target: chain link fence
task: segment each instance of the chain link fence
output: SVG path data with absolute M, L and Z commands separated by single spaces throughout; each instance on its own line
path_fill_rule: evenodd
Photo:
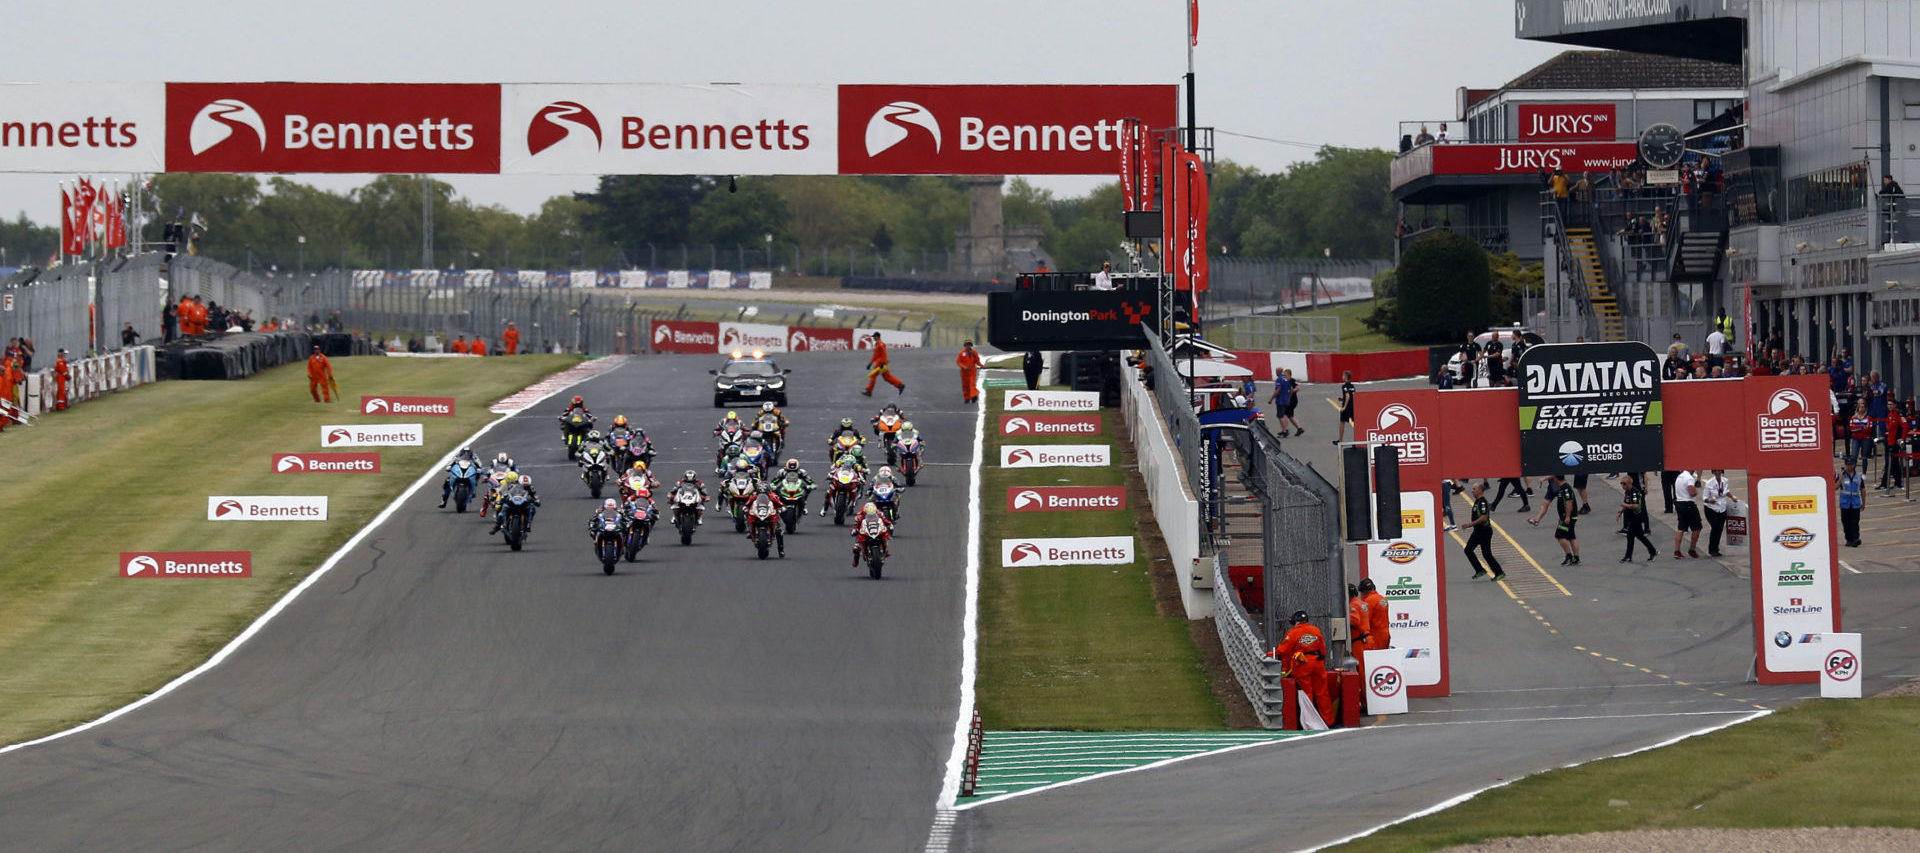
M 1283 451 L 1279 441 L 1264 424 L 1256 421 L 1251 430 L 1242 469 L 1248 487 L 1261 502 L 1263 539 L 1263 576 L 1266 603 L 1260 628 L 1270 648 L 1287 629 L 1281 620 L 1300 609 L 1331 639 L 1335 622 L 1346 617 L 1345 573 L 1339 516 L 1341 504 L 1338 491 L 1312 467 Z
M 1341 319 L 1335 316 L 1258 315 L 1254 316 L 1236 316 L 1231 319 L 1232 345 L 1236 350 L 1310 352 L 1340 352 Z
M 1213 321 L 1230 317 L 1322 308 L 1332 304 L 1366 298 L 1371 294 L 1370 286 L 1362 293 L 1358 288 L 1360 278 L 1370 282 L 1375 275 L 1392 267 L 1392 261 L 1381 259 L 1357 260 L 1263 259 L 1214 256 L 1209 258 L 1210 270 L 1209 288 L 1203 301 L 1202 314 L 1204 320 Z

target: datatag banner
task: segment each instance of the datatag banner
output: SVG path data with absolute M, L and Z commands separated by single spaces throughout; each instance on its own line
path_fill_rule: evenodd
M 242 82 L 141 84 L 8 84 L 0 87 L 0 171 L 76 173 L 81 172 L 651 174 L 1111 174 L 1119 164 L 1123 120 L 1136 119 L 1153 128 L 1176 124 L 1176 87 L 1167 85 L 904 86 L 888 85 L 454 84 Z
M 1658 356 L 1640 341 L 1535 345 L 1526 349 L 1515 369 L 1520 385 L 1518 404 L 1523 475 L 1618 473 L 1664 470 L 1663 417 Z

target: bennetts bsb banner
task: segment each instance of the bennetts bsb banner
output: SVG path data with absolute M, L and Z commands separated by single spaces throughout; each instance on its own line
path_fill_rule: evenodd
M 1526 349 L 1516 368 L 1520 381 L 1519 404 L 1522 475 L 1617 473 L 1664 470 L 1659 361 L 1653 350 L 1640 341 L 1539 345 Z

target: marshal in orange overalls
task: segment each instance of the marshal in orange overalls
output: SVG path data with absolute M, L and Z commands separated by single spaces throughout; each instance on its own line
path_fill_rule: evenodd
M 56 389 L 55 400 L 55 411 L 68 409 L 68 388 L 71 372 L 64 350 L 58 354 L 53 371 Z
M 1323 721 L 1332 722 L 1334 718 L 1331 700 L 1327 687 L 1326 673 L 1324 664 L 1326 645 L 1319 629 L 1309 622 L 1300 622 L 1292 627 L 1274 652 L 1273 657 L 1282 662 L 1300 690 L 1306 691 Z
M 959 368 L 963 394 L 963 403 L 973 403 L 978 401 L 977 379 L 979 370 L 983 364 L 982 358 L 971 341 L 966 341 L 955 360 Z
M 511 321 L 504 330 L 502 340 L 505 355 L 517 355 L 521 333 Z
M 333 399 L 330 388 L 333 382 L 333 376 L 329 359 L 315 346 L 308 362 L 307 371 L 310 382 L 310 392 L 315 402 L 325 402 L 332 402 Z
M 904 394 L 904 383 L 893 376 L 890 371 L 886 346 L 877 333 L 871 336 L 873 343 L 873 353 L 868 364 L 867 381 L 863 394 L 871 397 L 877 380 L 883 378 L 897 389 L 899 393 Z

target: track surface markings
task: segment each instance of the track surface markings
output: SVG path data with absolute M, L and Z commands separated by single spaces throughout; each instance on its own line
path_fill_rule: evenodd
M 1097 775 L 1123 772 L 1160 763 L 1317 734 L 1303 731 L 1141 732 L 1094 732 L 990 731 L 985 733 L 975 796 L 958 799 L 961 809 Z

